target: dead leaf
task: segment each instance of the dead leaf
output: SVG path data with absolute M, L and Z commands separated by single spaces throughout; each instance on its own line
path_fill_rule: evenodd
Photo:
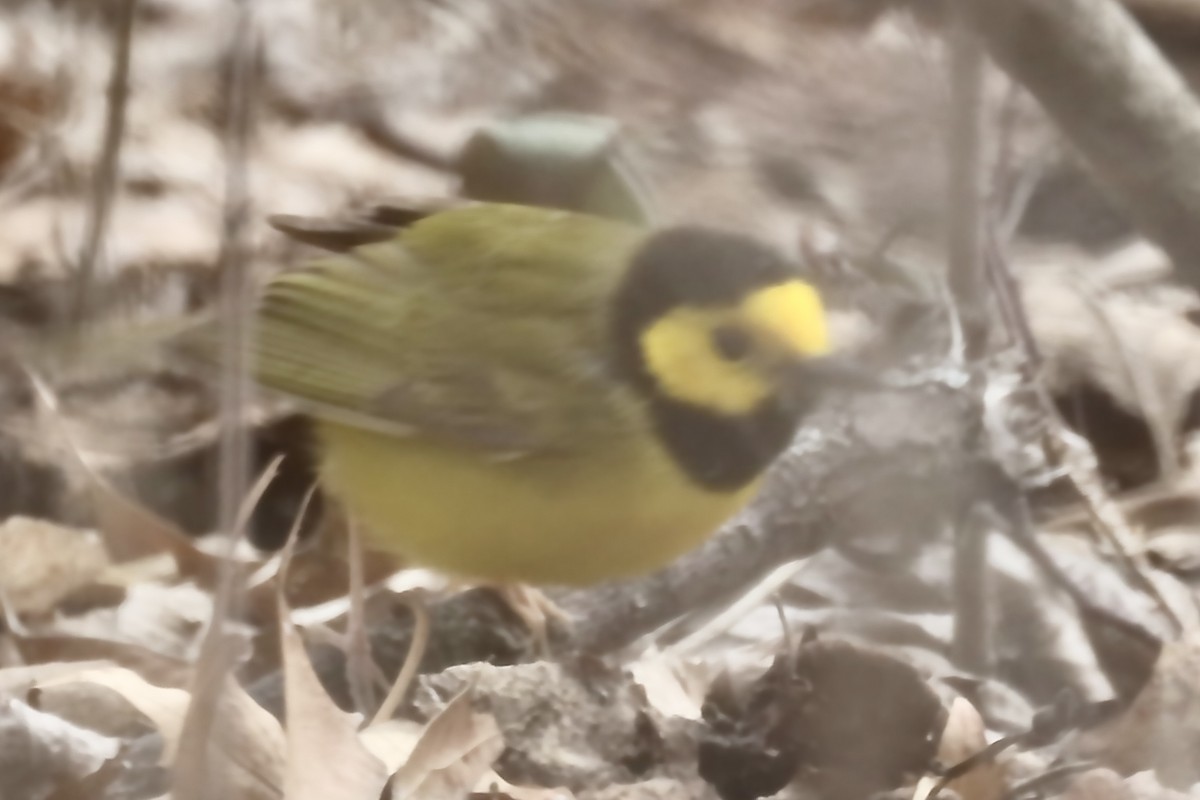
M 673 716 L 696 720 L 701 719 L 701 709 L 708 684 L 699 680 L 689 680 L 684 671 L 688 666 L 663 653 L 653 653 L 638 660 L 629 667 L 632 677 L 645 691 L 646 699 L 650 706 L 667 717 Z
M 51 610 L 65 597 L 93 581 L 108 567 L 109 559 L 102 542 L 95 532 L 66 527 L 50 522 L 17 516 L 10 518 L 0 525 L 0 586 L 14 610 L 20 612 L 45 612 Z
M 90 661 L 88 662 L 62 662 L 0 668 L 0 694 L 23 694 L 39 683 L 76 675 L 87 671 L 111 667 L 112 663 L 105 661 Z
M 350 800 L 377 800 L 387 784 L 389 775 L 384 764 L 358 737 L 358 717 L 342 711 L 331 700 L 314 672 L 303 643 L 294 626 L 284 618 L 281 630 L 287 715 L 286 728 L 288 763 L 284 778 L 284 796 L 289 800 L 324 800 L 333 796 Z
M 472 687 L 469 686 L 453 698 L 440 713 L 429 722 L 406 762 L 393 776 L 391 786 L 394 799 L 435 800 L 461 796 L 472 790 L 487 773 L 504 748 L 503 737 L 492 715 L 473 712 L 471 705 Z
M 519 786 L 509 783 L 493 771 L 489 770 L 478 782 L 472 797 L 478 796 L 480 800 L 496 798 L 507 798 L 511 800 L 574 800 L 575 796 L 571 791 L 563 787 L 550 788 L 531 786 Z
M 51 714 L 70 723 L 119 740 L 128 741 L 154 731 L 154 726 L 149 719 L 119 693 L 108 687 L 89 681 L 72 681 L 36 686 L 27 692 L 25 696 L 30 705 L 41 711 Z
M 76 726 L 53 715 L 39 711 L 14 698 L 0 698 L 0 798 L 45 797 L 65 779 L 81 779 L 95 772 L 118 753 L 120 744 L 117 740 Z
M 1043 256 L 1049 263 L 1029 263 L 1022 270 L 1021 290 L 1030 326 L 1044 357 L 1044 378 L 1052 392 L 1061 392 L 1082 387 L 1095 387 L 1117 407 L 1146 421 L 1152 442 L 1149 454 L 1127 452 L 1129 444 L 1109 435 L 1113 426 L 1096 425 L 1084 434 L 1094 440 L 1106 466 L 1128 470 L 1130 466 L 1117 461 L 1136 462 L 1145 455 L 1156 461 L 1164 478 L 1175 478 L 1180 467 L 1177 436 L 1188 412 L 1190 398 L 1200 386 L 1200 332 L 1186 317 L 1182 309 L 1172 309 L 1161 301 L 1125 293 L 1104 291 L 1091 274 L 1092 263 L 1081 264 L 1075 253 L 1060 251 Z
M 36 688 L 49 692 L 57 687 L 75 683 L 83 683 L 110 689 L 118 694 L 137 711 L 150 721 L 166 742 L 164 749 L 164 762 L 169 762 L 189 699 L 187 692 L 183 689 L 154 686 L 132 671 L 121 667 L 108 667 L 100 669 L 86 670 L 59 677 L 51 677 L 39 681 Z
M 311 489 L 298 512 L 279 559 L 271 606 L 280 642 L 288 723 L 286 728 L 288 766 L 284 776 L 284 795 L 288 800 L 323 799 L 334 795 L 352 800 L 377 800 L 387 785 L 390 772 L 358 736 L 359 717 L 342 711 L 329 697 L 312 667 L 304 643 L 291 619 L 284 593 L 301 523 L 312 496 Z
M 187 534 L 172 522 L 136 502 L 125 497 L 96 472 L 89 469 L 88 474 L 91 484 L 91 495 L 99 527 L 115 559 L 122 561 L 145 558 L 165 551 L 171 554 L 182 577 L 190 578 L 205 589 L 213 590 L 228 571 L 239 568 L 248 573 L 253 565 L 240 564 L 206 552 L 198 547 Z
M 1156 530 L 1146 547 L 1146 552 L 1151 564 L 1163 570 L 1190 578 L 1200 574 L 1200 534 L 1193 525 L 1186 528 L 1177 528 L 1173 529 L 1163 528 Z
M 231 677 L 227 677 L 215 702 L 212 734 L 208 741 L 206 765 L 227 782 L 230 800 L 277 800 L 281 795 L 285 748 L 284 734 L 277 720 L 253 701 Z M 164 739 L 163 765 L 175 764 L 191 695 L 182 689 L 153 686 L 132 671 L 117 666 L 49 680 L 37 685 L 48 689 L 69 682 L 84 682 L 112 689 L 149 720 Z
M 170 658 L 194 660 L 198 641 L 213 613 L 213 596 L 190 582 L 168 585 L 145 583 L 131 586 L 118 606 L 110 608 L 95 608 L 85 613 L 56 620 L 53 633 L 129 643 Z
M 101 578 L 103 583 L 117 587 L 126 588 L 142 583 L 149 582 L 165 583 L 177 579 L 179 575 L 178 567 L 174 558 L 168 553 L 163 552 L 111 565 Z
M 167 552 L 175 559 L 179 573 L 210 589 L 216 586 L 224 570 L 233 566 L 197 548 L 188 535 L 176 525 L 153 511 L 123 496 L 91 463 L 79 446 L 62 411 L 57 394 L 38 375 L 29 374 L 29 382 L 37 402 L 36 410 L 38 420 L 66 456 L 65 464 L 86 486 L 91 498 L 97 526 L 114 561 L 120 562 L 148 557 Z
M 273 800 L 282 796 L 282 780 L 285 769 L 286 746 L 279 722 L 250 698 L 233 677 L 235 668 L 249 648 L 248 641 L 226 625 L 210 628 L 198 658 L 188 704 L 172 749 L 171 787 L 174 800 L 199 800 L 212 797 L 236 798 L 240 800 Z
M 10 632 L 11 642 L 24 661 L 33 664 L 56 662 L 102 662 L 131 669 L 155 685 L 182 688 L 187 687 L 193 668 L 189 663 L 177 658 L 165 655 L 133 643 L 78 636 L 49 634 L 22 635 Z
M 951 705 L 941 737 L 937 755 L 938 762 L 946 766 L 952 766 L 987 748 L 986 728 L 983 718 L 971 703 L 962 697 L 956 697 Z M 1006 775 L 1003 766 L 993 760 L 981 764 L 965 774 L 949 782 L 945 788 L 953 791 L 963 800 L 1000 800 L 1007 791 Z M 933 776 L 926 776 L 917 784 L 913 800 L 924 800 L 939 779 Z
M 394 775 L 408 759 L 426 727 L 417 722 L 400 718 L 395 718 L 378 724 L 372 725 L 361 732 L 359 738 L 364 747 L 383 763 L 388 775 Z

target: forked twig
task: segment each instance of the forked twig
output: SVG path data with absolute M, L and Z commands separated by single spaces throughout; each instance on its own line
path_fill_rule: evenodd
M 1039 409 L 1049 424 L 1043 443 L 1052 460 L 1062 466 L 1085 506 L 1094 533 L 1107 542 L 1131 580 L 1149 596 L 1178 631 L 1184 631 L 1185 625 L 1148 574 L 1148 565 L 1136 555 L 1135 536 L 1119 505 L 1106 491 L 1098 474 L 1095 457 L 1086 441 L 1071 431 L 1062 417 L 1039 376 L 1042 360 L 1009 266 L 997 243 L 989 237 L 986 261 L 1004 318 L 1023 357 L 1025 384 L 1032 390 Z M 1081 456 L 1080 448 L 1086 448 L 1088 456 Z

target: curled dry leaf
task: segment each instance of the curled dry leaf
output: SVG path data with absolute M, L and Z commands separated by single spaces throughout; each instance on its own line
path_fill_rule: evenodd
M 119 741 L 76 726 L 53 715 L 39 711 L 14 698 L 1 698 L 0 703 L 0 798 L 46 797 L 65 781 L 84 778 L 94 773 L 119 752 Z
M 174 558 L 180 575 L 194 579 L 197 583 L 210 589 L 216 586 L 226 564 L 221 560 L 200 550 L 178 526 L 147 508 L 125 497 L 102 475 L 95 469 L 79 446 L 62 411 L 59 400 L 52 388 L 39 378 L 31 375 L 30 384 L 36 398 L 37 423 L 65 454 L 66 468 L 82 482 L 90 496 L 97 525 L 109 554 L 118 562 L 154 556 L 167 551 Z
M 199 585 L 209 589 L 215 588 L 225 568 L 232 566 L 223 559 L 203 551 L 178 526 L 147 508 L 123 496 L 105 480 L 93 472 L 90 476 L 92 483 L 91 495 L 99 527 L 110 550 L 119 561 L 141 558 L 167 552 L 175 559 L 180 576 L 192 579 Z
M 628 667 L 633 678 L 644 690 L 647 703 L 666 717 L 674 716 L 696 720 L 701 719 L 701 709 L 708 683 L 699 673 L 700 669 L 688 669 L 691 665 L 662 653 L 655 652 L 640 659 Z
M 396 718 L 367 727 L 359 735 L 362 745 L 382 762 L 388 775 L 394 775 L 408 759 L 420 738 L 426 726 L 411 720 Z
M 36 613 L 50 611 L 65 597 L 98 578 L 110 564 L 104 545 L 95 532 L 76 529 L 26 517 L 11 517 L 0 526 L 0 587 L 14 611 Z
M 251 547 L 242 541 L 241 535 L 254 510 L 277 475 L 282 456 L 277 456 L 262 469 L 242 499 L 231 531 L 197 540 L 189 536 L 179 525 L 144 505 L 126 497 L 114 486 L 108 475 L 99 470 L 80 447 L 77 436 L 70 428 L 71 420 L 63 414 L 57 396 L 36 376 L 33 380 L 40 402 L 37 410 L 54 426 L 62 445 L 70 455 L 72 465 L 90 494 L 94 513 L 105 536 L 110 549 L 120 561 L 169 553 L 176 563 L 179 574 L 208 589 L 213 589 L 234 570 L 245 574 L 258 567 L 261 561 Z M 156 477 L 162 478 L 161 472 L 156 470 Z
M 365 747 L 384 763 L 389 775 L 394 774 L 408 761 L 423 734 L 429 727 L 410 720 L 396 718 L 370 727 L 360 733 L 360 739 Z M 475 785 L 477 792 L 496 792 L 498 798 L 508 797 L 514 800 L 573 800 L 572 793 L 563 788 L 553 788 L 518 786 L 509 783 L 491 770 L 487 770 Z
M 213 596 L 191 583 L 168 585 L 145 583 L 130 587 L 120 604 L 111 608 L 96 608 L 84 614 L 56 619 L 53 629 L 55 633 L 131 644 L 171 659 L 189 660 L 194 657 L 198 640 L 212 614 Z
M 321 800 L 335 796 L 347 800 L 376 800 L 386 786 L 389 775 L 384 762 L 357 736 L 358 716 L 344 712 L 333 703 L 314 672 L 299 633 L 285 617 L 281 630 L 287 716 L 287 767 L 284 777 L 284 796 L 289 800 Z
M 229 789 L 229 800 L 276 800 L 281 796 L 285 748 L 284 735 L 277 720 L 255 703 L 231 678 L 227 678 L 216 700 L 214 729 L 209 740 L 207 764 Z M 185 690 L 154 686 L 130 670 L 112 667 L 53 678 L 39 683 L 38 688 L 48 689 L 68 683 L 90 683 L 113 690 L 148 720 L 164 739 L 163 764 L 174 763 L 191 697 Z
M 133 643 L 69 635 L 26 635 L 9 633 L 12 643 L 25 662 L 32 664 L 47 664 L 55 662 L 88 662 L 119 666 L 131 669 L 155 685 L 182 688 L 188 685 L 192 672 L 191 664 L 181 659 L 172 657 Z
M 944 766 L 952 766 L 983 750 L 988 744 L 984 720 L 972 704 L 964 698 L 956 697 L 951 706 L 938 748 L 937 761 Z M 995 761 L 987 761 L 947 784 L 946 788 L 953 791 L 963 800 L 1002 800 L 1008 787 L 1003 766 Z M 918 784 L 912 800 L 925 800 L 938 779 L 927 775 Z
M 72 724 L 125 741 L 130 741 L 155 730 L 154 724 L 119 692 L 101 684 L 88 681 L 71 680 L 47 685 L 38 685 L 26 693 L 27 701 L 39 710 L 53 715 Z
M 88 662 L 35 664 L 26 666 L 15 666 L 0 668 L 0 694 L 15 694 L 27 692 L 41 682 L 46 682 L 56 679 L 76 675 L 84 671 L 107 668 L 113 666 L 109 662 L 97 660 Z
M 1096 286 L 1089 291 L 1080 287 L 1088 280 L 1084 267 L 1077 270 L 1044 263 L 1023 271 L 1022 289 L 1030 324 L 1047 360 L 1048 378 L 1052 389 L 1084 381 L 1103 388 L 1126 410 L 1134 414 L 1145 410 L 1129 371 L 1134 367 L 1145 369 L 1150 388 L 1160 392 L 1170 422 L 1177 423 L 1186 406 L 1186 395 L 1200 387 L 1200 367 L 1192 366 L 1200 349 L 1200 331 L 1180 313 L 1170 314 L 1159 304 L 1124 294 L 1104 293 Z M 1131 365 L 1125 360 L 1133 354 L 1140 363 Z
M 1177 474 L 1180 447 L 1179 436 L 1189 410 L 1190 398 L 1200 387 L 1200 330 L 1186 318 L 1183 309 L 1171 308 L 1161 300 L 1115 292 L 1104 292 L 1085 267 L 1070 268 L 1055 264 L 1029 264 L 1022 274 L 1022 293 L 1030 325 L 1045 358 L 1045 377 L 1052 392 L 1092 387 L 1106 397 L 1107 403 L 1145 423 L 1160 465 L 1171 468 L 1170 478 Z M 1095 439 L 1099 451 L 1113 453 L 1105 462 L 1132 479 L 1144 473 L 1131 467 L 1148 455 L 1129 448 L 1139 446 L 1128 430 L 1115 422 L 1084 432 Z
M 565 787 L 551 788 L 528 786 L 520 786 L 509 783 L 493 771 L 489 770 L 477 783 L 476 791 L 470 797 L 491 800 L 575 800 L 575 795 Z M 622 786 L 621 790 L 628 790 L 628 786 Z M 629 794 L 621 794 L 622 797 L 628 798 Z
M 405 763 L 393 776 L 391 784 L 393 797 L 397 799 L 430 800 L 462 796 L 474 789 L 489 772 L 494 761 L 504 749 L 504 741 L 495 719 L 489 714 L 476 713 L 471 706 L 472 687 L 468 687 L 451 700 L 442 711 L 429 722 Z
M 1176 575 L 1193 578 L 1200 574 L 1200 537 L 1195 529 L 1176 529 L 1157 532 L 1146 546 L 1146 553 L 1152 565 Z

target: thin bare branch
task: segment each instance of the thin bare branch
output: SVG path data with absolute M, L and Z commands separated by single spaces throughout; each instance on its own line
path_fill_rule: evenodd
M 1087 441 L 1072 432 L 1055 405 L 1039 375 L 1042 362 L 1013 276 L 1006 259 L 995 241 L 989 238 L 987 252 L 990 277 L 1006 322 L 1012 332 L 1015 343 L 1024 353 L 1024 376 L 1048 425 L 1044 444 L 1052 461 L 1062 466 L 1083 502 L 1094 533 L 1107 543 L 1130 580 L 1148 595 L 1177 630 L 1184 630 L 1183 621 L 1155 584 L 1144 555 L 1137 555 L 1136 538 L 1119 504 L 1108 494 L 1099 475 L 1095 455 Z
M 220 399 L 221 438 L 220 473 L 220 525 L 225 530 L 233 530 L 249 476 L 248 451 L 243 420 L 252 392 L 248 347 L 252 317 L 252 290 L 247 269 L 248 255 L 247 229 L 251 213 L 251 202 L 247 182 L 248 160 L 252 122 L 253 70 L 258 49 L 247 3 L 238 3 L 238 16 L 228 62 L 228 73 L 225 142 L 226 174 L 221 246 L 217 266 L 220 283 L 221 353 L 222 376 Z
M 949 181 L 947 189 L 947 259 L 948 281 L 963 324 L 968 358 L 979 356 L 984 343 L 987 327 L 984 272 L 982 266 L 982 248 L 983 198 L 981 153 L 982 117 L 983 55 L 977 36 L 965 20 L 958 19 L 952 32 L 950 57 L 951 113 L 949 136 Z
M 73 298 L 68 322 L 76 330 L 86 318 L 88 302 L 95 278 L 96 266 L 105 242 L 118 177 L 120 154 L 124 137 L 129 88 L 129 78 L 134 26 L 138 2 L 134 0 L 122 0 L 118 7 L 113 37 L 113 60 L 107 92 L 108 103 L 100 156 L 95 169 L 86 228 L 78 264 Z
M 221 362 L 223 368 L 219 402 L 219 525 L 230 537 L 229 565 L 234 563 L 232 548 L 250 516 L 244 507 L 249 481 L 249 450 L 244 419 L 252 392 L 248 347 L 250 332 L 252 294 L 247 266 L 249 245 L 247 230 L 252 206 L 247 180 L 254 93 L 254 67 L 259 48 L 249 1 L 236 2 L 233 36 L 229 54 L 225 90 L 227 100 L 224 137 L 226 174 L 221 245 L 217 265 L 220 284 Z M 218 586 L 212 619 L 198 659 L 197 683 L 184 725 L 189 734 L 189 749 L 180 751 L 173 774 L 172 796 L 179 800 L 207 800 L 225 796 L 225 786 L 207 758 L 215 721 L 210 701 L 223 684 L 219 683 L 235 665 L 234 636 L 226 623 L 243 597 L 235 572 L 227 569 Z
M 379 724 L 392 718 L 405 698 L 417 675 L 420 665 L 428 647 L 431 627 L 429 613 L 421 595 L 414 594 L 408 599 L 407 604 L 413 616 L 414 626 L 408 652 L 401 668 L 393 684 L 383 702 L 372 719 L 371 725 Z

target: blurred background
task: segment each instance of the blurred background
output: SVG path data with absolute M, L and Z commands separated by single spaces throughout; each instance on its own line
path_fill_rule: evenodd
M 432 717 L 464 680 L 462 666 L 520 663 L 550 672 L 473 676 L 504 736 L 494 775 L 517 800 L 551 788 L 581 797 L 866 797 L 900 788 L 927 794 L 940 772 L 1007 735 L 1013 748 L 950 775 L 964 800 L 1010 797 L 1177 797 L 1200 786 L 1193 633 L 1200 624 L 1200 503 L 1192 455 L 1200 414 L 1200 305 L 1186 252 L 1192 195 L 1171 222 L 1129 186 L 1160 187 L 1168 208 L 1196 161 L 1165 171 L 1161 153 L 1104 131 L 1157 125 L 1186 158 L 1195 120 L 1139 109 L 1118 69 L 1108 94 L 1070 97 L 1078 41 L 1061 40 L 1061 92 L 1031 84 L 983 28 L 936 0 L 263 0 L 242 4 L 211 0 L 7 0 L 0 9 L 0 583 L 9 619 L 0 633 L 0 703 L 47 677 L 4 670 L 96 660 L 130 669 L 150 683 L 199 693 L 193 669 L 212 620 L 246 627 L 254 648 L 236 672 L 259 706 L 277 713 L 284 688 L 276 618 L 255 592 L 226 620 L 216 600 L 220 574 L 248 579 L 283 543 L 313 478 L 310 447 L 292 410 L 268 396 L 251 396 L 238 417 L 253 477 L 283 454 L 236 558 L 210 544 L 222 520 L 221 385 L 166 352 L 39 361 L 30 355 L 74 325 L 87 332 L 164 321 L 216 305 L 231 262 L 247 270 L 243 293 L 316 251 L 269 224 L 270 215 L 364 220 L 470 197 L 580 207 L 613 180 L 656 225 L 683 221 L 751 234 L 794 258 L 829 294 L 838 353 L 894 380 L 894 390 L 841 399 L 804 429 L 760 501 L 717 539 L 723 548 L 747 531 L 755 550 L 733 556 L 732 575 L 719 580 L 711 551 L 656 582 L 553 595 L 577 620 L 565 674 L 488 616 L 462 641 L 435 643 L 413 717 Z M 39 729 L 0 704 L 0 797 L 159 797 L 170 784 L 159 751 L 174 740 L 160 718 L 115 731 L 77 713 L 83 693 L 47 706 L 81 737 L 18 773 L 2 743 Z M 1186 82 L 1196 75 L 1200 13 L 1188 0 L 1080 1 L 1079 33 L 1096 53 L 1110 46 L 1088 23 L 1116 14 L 1133 38 L 1111 52 L 1161 55 Z M 296 568 L 291 605 L 314 609 L 347 593 L 346 559 L 318 550 Z M 397 670 L 413 622 L 383 589 L 369 598 L 368 628 L 406 630 L 378 659 L 389 676 Z M 353 708 L 333 634 L 310 641 L 321 679 L 342 707 Z M 502 613 L 488 605 L 446 606 L 444 630 L 462 615 Z M 559 139 L 553 120 L 590 120 L 581 139 Z M 594 709 L 586 685 L 612 691 L 615 718 Z M 311 616 L 312 626 L 345 626 L 344 605 Z M 585 651 L 611 660 L 591 678 L 576 674 Z M 992 533 L 990 556 L 962 545 Z M 381 581 L 396 565 L 378 560 L 366 577 Z M 280 785 L 226 796 L 284 796 Z M 1077 109 L 1099 110 L 1082 137 Z M 402 576 L 392 589 L 440 584 Z M 1113 61 L 1134 70 L 1151 57 Z

